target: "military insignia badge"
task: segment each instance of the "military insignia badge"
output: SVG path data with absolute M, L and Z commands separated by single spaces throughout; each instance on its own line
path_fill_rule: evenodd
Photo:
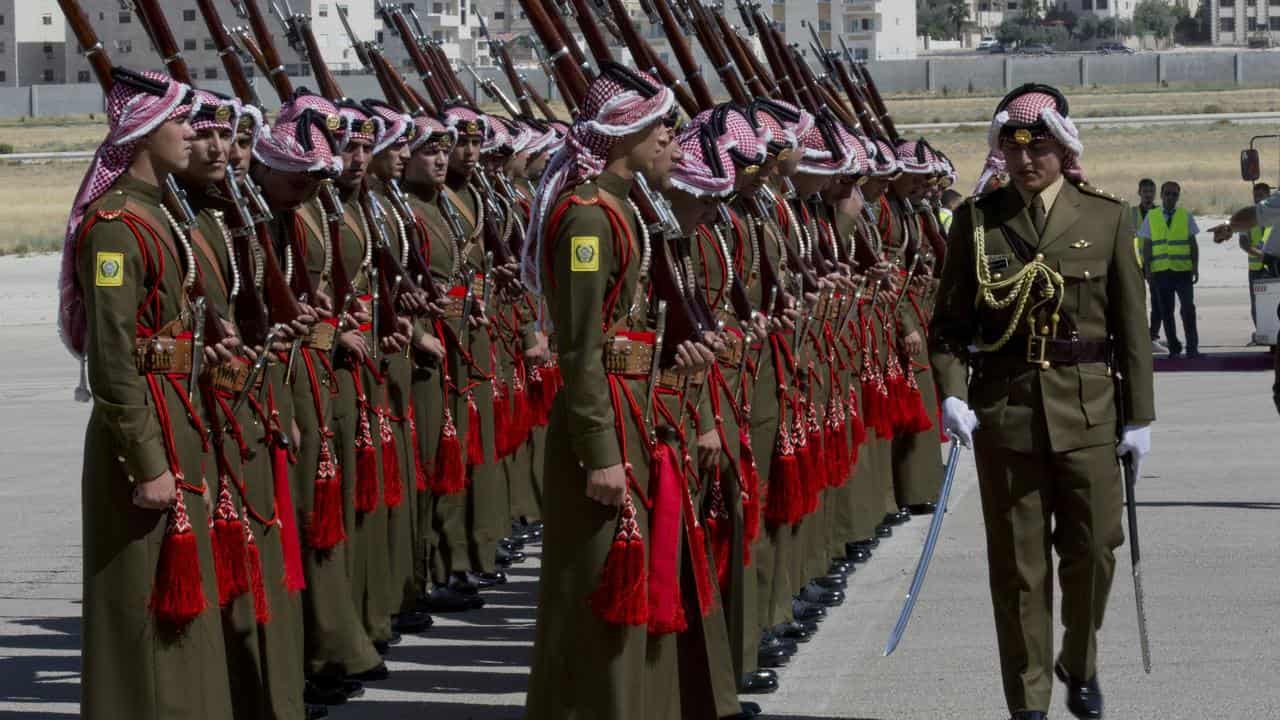
M 376 126 L 373 120 L 365 120 L 362 125 L 360 132 L 363 134 L 367 134 L 371 135 L 375 133 Z
M 215 120 L 220 123 L 225 123 L 229 121 L 231 116 L 231 108 L 226 105 L 220 105 L 215 112 Z
M 1029 145 L 1033 139 L 1030 130 L 1025 128 L 1016 130 L 1013 137 L 1016 143 L 1020 145 Z
M 340 116 L 336 115 L 328 115 L 326 122 L 328 129 L 335 132 L 339 130 L 342 124 Z
M 100 287 L 122 287 L 124 278 L 123 271 L 124 254 L 116 252 L 97 252 L 95 266 L 96 267 L 95 286 Z
M 1090 247 L 1092 244 L 1082 239 L 1081 239 L 1073 243 L 1069 246 L 1073 249 L 1085 249 Z
M 594 236 L 577 236 L 570 239 L 572 253 L 571 272 L 594 272 L 599 270 L 599 238 Z

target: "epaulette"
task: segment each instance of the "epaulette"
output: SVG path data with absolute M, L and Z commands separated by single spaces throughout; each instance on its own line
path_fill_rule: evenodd
M 1076 185 L 1078 190 L 1087 194 L 1098 197 L 1120 204 L 1125 202 L 1123 199 L 1106 191 L 1083 182 Z
M 116 220 L 122 215 L 128 199 L 124 192 L 120 190 L 115 190 L 102 197 L 97 206 L 96 213 L 97 217 L 103 220 Z

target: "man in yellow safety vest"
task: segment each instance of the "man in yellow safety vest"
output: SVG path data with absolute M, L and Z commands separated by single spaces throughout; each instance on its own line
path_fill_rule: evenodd
M 1175 298 L 1179 308 L 1186 337 L 1186 355 L 1190 358 L 1200 357 L 1194 301 L 1194 286 L 1198 281 L 1198 247 L 1196 239 L 1199 229 L 1193 216 L 1187 209 L 1177 207 L 1181 189 L 1178 183 L 1169 180 L 1161 186 L 1162 205 L 1159 209 L 1148 212 L 1137 235 L 1149 244 L 1149 269 L 1159 300 L 1162 322 L 1168 344 L 1170 358 L 1176 359 L 1182 356 L 1183 346 L 1178 338 L 1174 316 Z
M 1135 236 L 1135 250 L 1142 259 L 1144 276 L 1149 290 L 1149 310 L 1150 314 L 1149 327 L 1153 353 L 1167 353 L 1168 349 L 1159 339 L 1162 314 L 1160 310 L 1159 295 L 1150 271 L 1151 257 L 1149 242 Z M 1130 207 L 1134 215 L 1133 227 L 1138 229 L 1142 226 L 1147 213 L 1154 209 L 1157 190 L 1156 182 L 1150 178 L 1142 178 L 1138 185 L 1139 204 Z
M 1240 248 L 1247 254 L 1248 264 L 1249 293 L 1251 308 L 1251 313 L 1255 326 L 1257 321 L 1256 308 L 1256 298 L 1253 292 L 1253 283 L 1260 279 L 1274 277 L 1272 265 L 1268 260 L 1265 249 L 1273 230 L 1273 226 L 1257 226 L 1238 234 Z M 1270 185 L 1264 183 L 1256 183 L 1253 187 L 1253 199 L 1255 204 L 1264 201 L 1271 193 Z

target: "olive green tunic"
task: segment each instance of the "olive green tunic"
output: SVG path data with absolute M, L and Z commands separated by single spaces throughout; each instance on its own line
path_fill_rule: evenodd
M 1064 634 L 1059 660 L 1071 676 L 1085 681 L 1097 672 L 1097 641 L 1115 568 L 1114 549 L 1124 541 L 1121 520 L 1123 493 L 1116 453 L 1117 406 L 1122 406 L 1127 423 L 1147 424 L 1154 420 L 1154 394 L 1143 277 L 1133 245 L 1132 216 L 1124 202 L 1089 185 L 1065 182 L 1049 212 L 1043 234 L 1037 233 L 1020 193 L 1010 186 L 971 200 L 955 215 L 932 327 L 934 354 L 941 394 L 969 402 L 980 422 L 973 440 L 987 534 L 990 581 L 1006 698 L 1010 710 L 1048 710 L 1053 682 L 1052 548 L 1058 551 Z M 1028 324 L 1011 309 L 996 311 L 974 300 L 978 295 L 977 262 L 1008 278 L 1035 261 L 1061 275 L 1064 283 L 1058 328 L 1040 312 L 1034 317 L 1037 335 L 1099 342 L 1111 337 L 1114 363 L 1028 363 Z M 994 343 L 1015 320 L 1008 353 L 969 353 L 971 343 Z M 975 231 L 974 206 L 981 210 L 985 240 L 980 249 Z M 1118 394 L 1112 372 L 1124 374 L 1124 392 Z
M 612 231 L 605 213 L 596 206 L 572 206 L 564 215 L 554 236 L 546 237 L 549 266 L 544 273 L 550 313 L 556 331 L 565 383 L 554 404 L 548 435 L 544 496 L 544 548 L 539 601 L 526 711 L 527 720 L 666 720 L 680 716 L 675 636 L 650 636 L 645 626 L 621 626 L 604 623 L 589 608 L 588 599 L 597 586 L 616 531 L 619 509 L 604 506 L 585 496 L 588 470 L 618 465 L 623 459 L 602 358 L 605 328 L 625 317 L 640 273 L 638 220 L 622 201 L 630 192 L 630 182 L 607 172 L 593 182 L 578 186 L 573 192 L 582 200 L 593 201 L 602 190 L 616 199 L 636 241 L 632 261 L 624 267 Z M 626 461 L 633 466 L 636 485 L 647 495 L 649 472 L 639 429 L 625 412 Z M 640 494 L 630 491 L 648 556 L 649 525 Z M 602 315 L 606 293 L 620 283 L 619 301 L 608 318 Z M 625 380 L 639 399 L 644 396 L 646 381 Z
M 148 326 L 158 328 L 178 317 L 186 305 L 182 287 L 183 265 L 169 228 L 161 224 L 160 190 L 126 175 L 84 215 L 88 221 L 100 212 L 108 213 L 78 239 L 76 276 L 84 294 L 88 331 L 85 351 L 94 403 L 86 432 L 82 481 L 83 595 L 81 714 L 90 720 L 115 718 L 221 720 L 231 716 L 230 690 L 205 502 L 199 494 L 182 491 L 199 550 L 201 583 L 209 608 L 179 633 L 158 625 L 147 608 L 169 513 L 141 509 L 132 504 L 133 482 L 156 477 L 172 466 L 166 456 L 161 425 L 145 381 L 133 363 L 137 315 L 151 286 L 158 290 L 159 316 L 147 319 Z M 162 381 L 163 395 L 177 449 L 176 467 L 192 485 L 204 482 L 207 457 L 175 389 Z M 147 211 L 146 224 L 163 239 L 146 243 L 148 255 L 163 258 L 163 273 L 155 276 L 145 263 L 138 239 L 117 216 L 128 201 Z

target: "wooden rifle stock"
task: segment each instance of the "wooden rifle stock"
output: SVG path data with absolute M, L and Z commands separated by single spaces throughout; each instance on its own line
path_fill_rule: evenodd
M 587 94 L 587 79 L 582 68 L 573 57 L 573 53 L 567 48 L 561 32 L 542 0 L 520 0 L 520 4 L 539 39 L 549 54 L 549 59 L 555 70 L 555 75 L 567 102 L 572 101 L 576 106 Z
M 861 79 L 864 86 L 868 89 L 871 101 L 878 115 L 880 123 L 888 134 L 888 138 L 895 144 L 901 139 L 894 123 L 876 83 L 864 64 L 855 64 L 855 70 Z
M 595 73 L 591 65 L 577 40 L 564 21 L 564 10 L 560 6 L 561 0 L 551 0 L 557 6 L 554 11 L 548 12 L 544 8 L 543 12 L 560 39 L 559 47 L 568 52 L 570 56 L 587 82 L 595 78 Z M 549 53 L 558 53 L 559 50 L 553 51 L 550 47 L 546 46 Z M 542 0 L 531 0 L 536 4 L 542 5 Z M 521 0 L 522 8 L 527 0 Z M 583 96 L 580 96 L 576 99 L 581 100 Z
M 162 10 L 156 0 L 131 0 L 135 10 L 156 51 L 160 54 L 163 65 L 170 76 L 187 85 L 193 85 L 191 73 Z
M 418 285 L 423 289 L 429 302 L 435 303 L 442 299 L 443 295 L 431 272 L 429 262 L 422 251 L 428 241 L 417 218 L 397 180 L 388 181 L 388 199 L 392 203 L 393 209 L 405 222 L 407 236 L 409 266 L 408 270 L 416 276 Z
M 744 82 L 751 94 L 756 97 L 767 98 L 781 94 L 772 77 L 766 75 L 755 56 L 747 49 L 739 36 L 730 26 L 721 13 L 707 13 L 715 22 L 726 47 L 732 56 L 735 64 L 745 72 L 749 67 L 751 74 Z
M 265 17 L 258 5 L 258 0 L 237 0 L 238 5 L 243 9 L 262 57 L 261 61 L 264 66 L 264 72 L 272 84 L 281 102 L 290 100 L 294 93 L 294 88 L 291 80 L 286 72 Z
M 294 47 L 310 64 L 321 94 L 335 104 L 347 99 L 325 61 L 308 16 L 296 13 L 286 16 L 282 14 L 279 19 L 285 25 L 287 36 Z
M 235 94 L 242 102 L 261 107 L 261 102 L 256 90 L 248 77 L 230 34 L 223 22 L 214 0 L 196 0 L 197 6 L 201 13 Z
M 383 19 L 391 25 L 399 36 L 430 98 L 430 103 L 420 103 L 431 115 L 436 116 L 447 101 L 446 92 L 439 84 L 439 79 L 435 76 L 414 32 L 398 6 L 393 7 L 379 1 L 377 9 Z
M 627 11 L 621 0 L 607 0 L 614 23 L 624 43 L 632 54 L 634 62 L 655 76 L 665 85 L 672 89 L 677 101 L 690 117 L 696 116 L 704 107 L 689 91 L 686 86 L 665 63 L 663 63 L 646 39 L 638 33 L 627 15 Z
M 699 111 L 708 110 L 715 106 L 715 101 L 696 61 L 691 48 L 667 0 L 650 0 L 658 15 L 672 51 L 685 76 L 685 80 Z M 711 51 L 700 29 L 695 27 L 695 31 L 703 42 L 708 54 Z M 618 17 L 615 10 L 615 15 L 619 22 L 630 23 L 629 19 L 625 15 Z M 691 116 L 698 114 L 690 112 Z
M 733 102 L 744 106 L 751 101 L 742 77 L 736 69 L 722 38 L 718 32 L 706 6 L 702 4 L 702 0 L 685 0 L 690 22 L 710 61 L 720 78 Z M 661 6 L 666 6 L 667 0 L 655 0 Z
M 520 76 L 519 78 L 527 98 L 539 109 L 545 120 L 550 121 L 556 121 L 557 117 L 548 102 L 524 76 Z
M 109 92 L 113 84 L 112 75 L 112 65 L 109 55 L 89 21 L 87 16 L 76 0 L 57 0 L 68 23 L 79 44 L 81 52 L 89 63 L 105 95 Z
M 341 240 L 342 220 L 345 210 L 332 181 L 326 180 L 321 183 L 319 197 L 325 216 L 322 220 L 328 224 L 331 243 L 331 283 L 333 290 L 334 315 L 338 316 L 346 312 L 355 292 L 351 275 L 348 271 L 341 250 Z

